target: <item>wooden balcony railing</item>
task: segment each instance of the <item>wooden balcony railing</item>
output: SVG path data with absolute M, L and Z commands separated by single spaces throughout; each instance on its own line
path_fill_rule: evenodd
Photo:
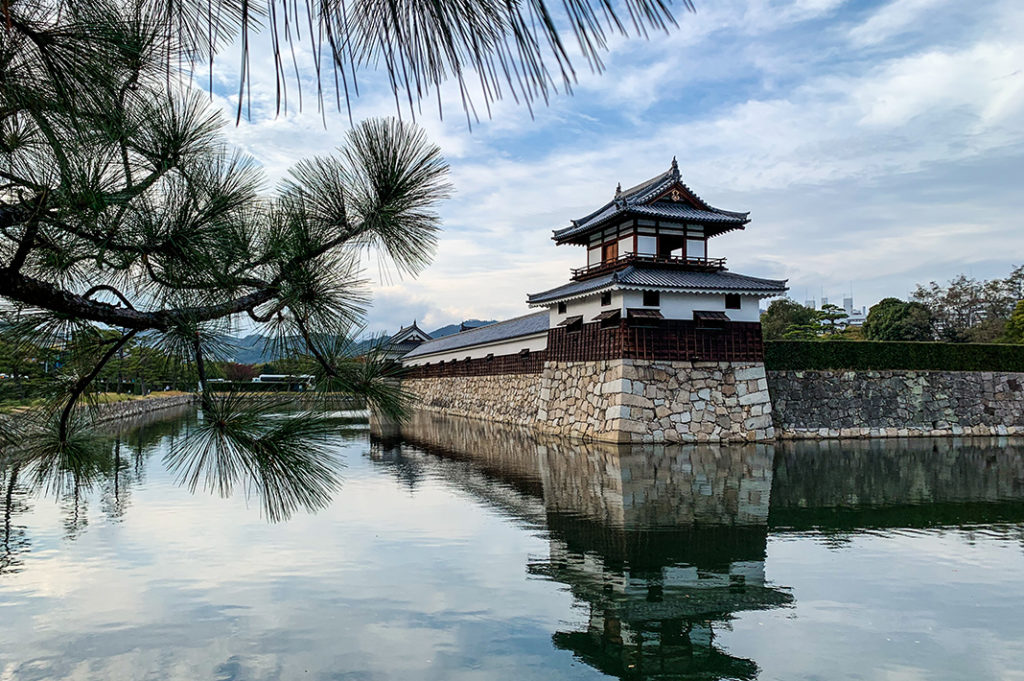
M 575 268 L 571 270 L 573 280 L 584 280 L 622 269 L 631 264 L 638 264 L 684 268 L 711 271 L 722 270 L 725 266 L 726 258 L 690 258 L 682 257 L 641 255 L 629 253 L 620 256 L 613 260 L 609 260 L 579 268 Z

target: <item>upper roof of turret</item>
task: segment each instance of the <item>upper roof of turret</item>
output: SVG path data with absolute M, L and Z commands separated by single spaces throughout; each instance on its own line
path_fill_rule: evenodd
M 741 229 L 749 220 L 749 212 L 726 211 L 712 206 L 703 200 L 681 180 L 677 161 L 674 157 L 669 170 L 627 190 L 617 187 L 614 198 L 601 208 L 582 218 L 573 221 L 569 227 L 554 232 L 553 239 L 558 243 L 585 243 L 591 233 L 625 217 L 652 219 L 670 223 L 688 223 L 705 225 L 708 237 L 736 229 Z

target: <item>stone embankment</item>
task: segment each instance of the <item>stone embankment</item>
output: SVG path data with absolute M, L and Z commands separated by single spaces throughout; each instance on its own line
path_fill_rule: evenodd
M 192 394 L 151 397 L 145 399 L 131 400 L 101 404 L 98 408 L 96 414 L 96 422 L 102 423 L 120 420 L 133 419 L 163 410 L 193 406 L 198 398 Z
M 463 416 L 498 422 L 525 425 L 533 424 L 537 418 L 538 402 L 541 381 L 539 374 L 507 374 L 509 375 L 466 376 L 404 379 L 401 387 L 415 397 L 416 407 L 455 416 Z
M 581 362 L 546 362 L 540 374 L 526 374 L 405 379 L 402 386 L 416 397 L 419 408 L 445 414 L 531 426 L 549 433 L 613 442 L 673 443 L 879 437 L 1024 435 L 1024 373 L 915 371 L 768 371 L 760 363 L 682 362 L 619 359 Z
M 779 437 L 792 439 L 971 435 L 976 436 L 1024 435 L 1024 373 L 913 371 L 884 371 L 769 371 L 768 380 L 773 403 L 776 432 Z
M 545 432 L 613 442 L 643 442 L 654 443 L 742 441 L 765 441 L 774 437 L 768 386 L 763 364 L 755 363 L 657 361 L 622 359 L 584 362 L 546 362 L 542 374 L 420 378 L 403 380 L 403 388 L 416 396 L 418 408 L 454 415 L 515 424 L 532 425 Z
M 545 365 L 537 423 L 541 429 L 552 432 L 628 442 L 669 442 L 761 441 L 773 438 L 770 401 L 764 366 L 758 363 L 651 361 L 622 359 L 599 362 L 549 363 Z

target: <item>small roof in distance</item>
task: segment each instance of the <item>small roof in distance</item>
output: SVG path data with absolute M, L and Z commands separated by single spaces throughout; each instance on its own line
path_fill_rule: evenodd
M 522 316 L 435 339 L 422 343 L 415 349 L 403 356 L 404 359 L 453 350 L 466 347 L 512 339 L 521 336 L 532 335 L 547 331 L 549 327 L 549 314 L 546 310 Z
M 431 336 L 417 325 L 416 320 L 410 325 L 402 328 L 388 339 L 389 344 L 395 345 L 409 341 L 423 341 L 430 340 Z
M 656 309 L 634 308 L 627 308 L 627 315 L 629 318 L 648 319 L 664 319 L 663 313 Z

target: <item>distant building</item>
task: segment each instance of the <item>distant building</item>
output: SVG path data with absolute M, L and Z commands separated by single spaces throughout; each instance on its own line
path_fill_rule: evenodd
M 867 309 L 863 306 L 859 308 L 854 308 L 854 300 L 852 296 L 843 297 L 843 303 L 842 308 L 848 316 L 845 321 L 847 325 L 854 326 L 860 326 L 866 321 Z M 821 299 L 821 308 L 817 308 L 815 299 L 809 299 L 805 301 L 804 306 L 813 309 L 822 309 L 829 304 L 829 298 L 824 295 Z
M 412 324 L 402 328 L 388 339 L 385 346 L 386 355 L 388 359 L 396 360 L 416 348 L 424 342 L 431 340 L 431 336 L 426 332 L 419 328 L 415 320 Z

